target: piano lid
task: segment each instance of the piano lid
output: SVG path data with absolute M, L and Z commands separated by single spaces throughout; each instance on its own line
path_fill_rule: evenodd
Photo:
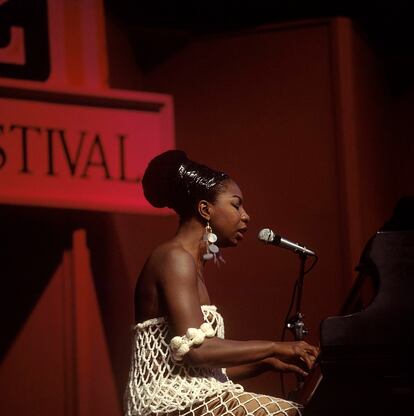
M 412 344 L 414 337 L 414 196 L 405 196 L 400 199 L 396 205 L 392 216 L 367 243 L 361 255 L 360 263 L 357 268 L 359 275 L 350 296 L 344 306 L 342 316 L 330 317 L 321 322 L 321 346 L 328 348 L 336 346 L 346 347 L 351 346 L 355 347 L 373 345 L 385 347 L 398 344 L 405 345 Z M 361 297 L 363 288 L 367 286 L 367 280 L 371 287 L 371 300 L 362 300 L 359 311 L 355 302 L 356 296 Z
M 306 390 L 312 392 L 310 397 L 302 396 L 301 402 L 306 404 L 304 416 L 326 416 L 334 414 L 338 416 L 353 416 L 403 414 L 411 408 L 414 391 L 412 352 L 414 345 L 414 197 L 406 197 L 399 201 L 392 217 L 384 225 L 367 243 L 357 268 L 359 274 L 340 316 L 333 316 L 322 321 L 321 326 L 319 365 L 316 369 L 323 375 L 318 380 L 319 385 L 315 388 Z

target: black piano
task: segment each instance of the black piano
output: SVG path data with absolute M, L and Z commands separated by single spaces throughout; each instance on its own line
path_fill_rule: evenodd
M 299 399 L 305 405 L 304 416 L 383 415 L 414 414 L 414 240 L 414 206 L 412 197 L 397 204 L 394 215 L 366 244 L 357 268 L 358 276 L 340 314 L 323 320 L 320 327 L 320 345 L 321 351 L 315 371 L 307 378 Z

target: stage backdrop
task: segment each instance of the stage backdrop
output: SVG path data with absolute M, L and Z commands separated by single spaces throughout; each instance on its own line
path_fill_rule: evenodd
M 148 162 L 158 153 L 174 147 L 173 101 L 170 95 L 109 88 L 103 0 L 38 0 L 34 1 L 0 0 L 0 213 L 2 232 L 0 259 L 3 287 L 0 304 L 2 334 L 0 340 L 0 413 L 19 415 L 112 415 L 122 414 L 122 383 L 115 376 L 108 340 L 113 335 L 107 333 L 101 310 L 102 278 L 95 279 L 87 246 L 87 238 L 93 247 L 93 231 L 105 229 L 99 221 L 114 212 L 166 215 L 170 210 L 156 211 L 145 201 L 140 181 Z M 118 323 L 123 330 L 131 322 L 129 316 Z M 118 267 L 119 282 L 116 287 L 121 289 L 123 271 Z M 129 333 L 127 329 L 121 334 L 129 345 Z M 97 251 L 91 255 L 99 259 L 102 253 Z M 118 250 L 115 242 L 110 257 Z M 124 298 L 131 302 L 129 289 Z M 102 241 L 110 238 L 107 232 Z
M 384 125 L 388 104 L 375 53 L 347 20 L 323 20 L 312 22 L 294 22 L 247 32 L 195 39 L 146 72 L 137 66 L 134 49 L 125 29 L 115 17 L 104 14 L 101 2 L 96 0 L 46 2 L 50 19 L 46 19 L 41 7 L 19 16 L 9 10 L 10 43 L 1 38 L 1 86 L 16 89 L 11 73 L 20 80 L 18 89 L 60 91 L 66 88 L 89 97 L 109 94 L 107 87 L 118 89 L 130 88 L 174 97 L 178 147 L 200 162 L 229 172 L 242 187 L 248 211 L 252 219 L 249 232 L 240 247 L 223 251 L 227 262 L 219 270 L 208 264 L 206 278 L 213 300 L 225 317 L 228 338 L 278 339 L 299 265 L 295 254 L 258 244 L 256 236 L 260 228 L 271 227 L 290 239 L 300 241 L 317 252 L 321 260 L 305 281 L 303 310 L 310 333 L 309 340 L 317 344 L 319 320 L 336 313 L 354 279 L 353 270 L 366 239 L 388 218 L 400 189 L 392 180 L 401 165 L 385 166 L 386 156 L 395 150 L 395 138 Z M 152 248 L 176 232 L 176 217 L 139 214 L 116 214 L 87 210 L 4 204 L 0 206 L 3 245 L 0 254 L 2 282 L 1 301 L 2 330 L 0 382 L 2 414 L 97 414 L 93 403 L 99 390 L 99 411 L 120 412 L 129 363 L 131 326 L 133 322 L 133 293 L 136 276 Z M 102 134 L 85 137 L 82 147 L 76 119 L 70 125 L 75 138 L 72 149 L 60 125 L 20 124 L 11 119 L 3 123 L 0 138 L 2 169 L 26 170 L 34 168 L 31 150 L 34 141 L 43 141 L 41 173 L 58 172 L 62 175 L 96 173 L 105 184 L 108 165 L 109 176 L 121 177 L 121 164 L 114 169 L 106 159 L 107 153 Z M 64 262 L 80 251 L 82 260 L 88 257 L 83 237 L 71 239 L 77 228 L 85 229 L 91 260 L 78 279 L 63 271 Z M 280 395 L 280 383 L 275 374 L 244 383 L 248 389 Z M 110 133 L 118 160 L 130 140 L 119 138 L 126 132 L 118 130 Z M 22 28 L 28 31 L 26 39 L 35 40 L 37 58 L 25 54 L 31 45 L 22 44 Z M 140 175 L 126 159 L 125 178 L 134 180 Z M 98 365 L 93 389 L 80 382 L 88 379 Z M 11 164 L 10 141 L 21 150 Z M 78 282 L 77 301 L 67 289 L 69 284 Z M 49 159 L 52 152 L 60 154 L 62 166 Z M 67 322 L 76 324 L 80 332 L 64 329 Z M 83 153 L 83 162 L 76 163 L 77 150 Z M 71 313 L 77 316 L 75 320 L 63 321 Z M 34 30 L 31 21 L 44 25 Z M 399 106 L 393 106 L 393 112 L 401 114 Z M 2 2 L 2 8 L 16 3 Z M 87 323 L 94 327 L 88 334 Z

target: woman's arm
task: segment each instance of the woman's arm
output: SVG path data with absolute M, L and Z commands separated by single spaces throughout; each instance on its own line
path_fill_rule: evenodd
M 176 247 L 165 251 L 157 261 L 158 267 L 158 283 L 161 296 L 167 315 L 172 334 L 181 336 L 185 334 L 188 328 L 199 328 L 204 321 L 204 317 L 200 307 L 197 285 L 197 273 L 195 264 L 191 255 L 183 249 Z M 316 356 L 316 349 L 305 342 L 295 342 L 249 341 L 224 340 L 216 337 L 208 338 L 199 346 L 191 348 L 189 352 L 184 356 L 183 363 L 203 367 L 231 367 L 244 364 L 250 364 L 268 358 L 279 358 L 285 360 L 291 360 L 302 359 L 310 368 Z
M 226 373 L 228 377 L 232 380 L 236 382 L 257 376 L 265 372 L 270 371 L 282 373 L 286 373 L 290 372 L 295 373 L 301 376 L 305 377 L 309 374 L 300 367 L 296 365 L 287 363 L 275 358 L 266 358 L 266 359 L 253 363 L 238 366 L 234 367 L 226 368 Z
M 231 381 L 237 382 L 260 375 L 268 370 L 267 366 L 264 360 L 249 364 L 241 365 L 233 367 L 226 368 L 226 374 Z

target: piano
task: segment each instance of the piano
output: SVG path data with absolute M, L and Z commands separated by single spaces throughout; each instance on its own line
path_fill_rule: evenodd
M 406 221 L 401 221 L 401 210 L 396 209 L 394 215 L 366 244 L 357 267 L 358 274 L 353 287 L 339 315 L 330 317 L 322 321 L 320 327 L 320 354 L 317 365 L 314 370 L 307 378 L 297 400 L 305 405 L 304 416 L 381 415 L 414 414 L 414 359 L 414 229 L 413 225 L 414 207 L 412 198 L 409 211 L 405 204 Z

